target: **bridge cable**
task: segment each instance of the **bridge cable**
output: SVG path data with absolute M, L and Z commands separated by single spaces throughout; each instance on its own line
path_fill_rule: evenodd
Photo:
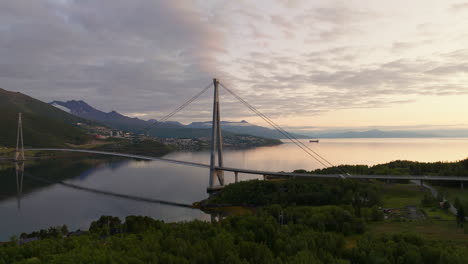
M 286 137 L 299 147 L 305 151 L 305 152 L 311 156 L 321 164 L 326 167 L 330 166 L 328 165 L 327 165 L 323 162 L 307 151 L 304 147 L 307 147 L 303 144 L 301 145 L 302 141 L 301 143 L 299 140 L 275 123 L 269 118 L 263 114 L 250 104 L 225 86 L 221 84 L 221 86 L 234 96 L 237 99 L 251 110 L 260 117 L 268 123 L 275 129 Z M 332 166 L 334 165 L 328 162 L 328 161 L 321 157 L 323 160 L 327 162 Z M 315 154 L 320 157 L 321 156 L 316 153 Z M 313 150 L 310 151 L 314 152 Z
M 207 86 L 201 91 L 174 110 L 165 116 L 160 119 L 159 121 L 157 120 L 153 123 L 142 129 L 136 132 L 136 134 L 138 134 L 142 132 L 147 132 L 151 129 L 157 128 L 161 125 L 171 117 L 182 110 L 190 104 L 197 99 L 210 88 L 213 84 L 211 83 Z
M 235 94 L 231 89 L 230 92 L 232 94 L 243 103 L 263 119 L 266 121 L 279 132 L 284 135 L 308 154 L 316 159 L 309 151 L 316 155 L 325 162 L 329 164 L 327 165 L 320 161 L 319 162 L 326 167 L 330 166 L 334 167 L 342 173 L 344 173 L 342 170 L 334 165 L 322 156 L 299 140 L 293 135 L 288 132 L 281 127 L 265 115 L 256 109 L 246 101 L 241 98 L 240 96 L 236 95 L 234 95 Z M 224 86 L 228 91 L 227 87 Z M 306 148 L 307 150 L 303 149 Z
M 326 168 L 330 166 L 335 167 L 341 172 L 344 173 L 341 169 L 335 166 L 330 162 L 322 156 L 310 148 L 300 141 L 294 136 L 282 128 L 269 118 L 259 111 L 254 107 L 244 100 L 234 92 L 225 86 L 221 82 L 220 84 L 221 86 L 242 103 L 256 114 L 268 123 L 279 132 L 285 136 L 289 139 L 295 144 L 303 150 Z M 320 160 L 312 154 L 317 155 L 321 160 Z M 328 163 L 330 165 L 326 165 L 324 162 Z

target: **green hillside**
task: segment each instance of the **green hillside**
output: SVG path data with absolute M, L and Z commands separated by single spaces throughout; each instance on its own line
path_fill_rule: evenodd
M 66 143 L 71 143 L 76 144 L 83 143 L 89 138 L 82 130 L 74 126 L 77 122 L 90 122 L 86 120 L 67 113 L 48 104 L 20 93 L 16 92 L 11 92 L 0 88 L 0 145 L 11 147 L 15 146 L 17 129 L 18 113 L 23 112 L 23 129 L 25 146 L 34 147 L 55 147 L 62 146 Z

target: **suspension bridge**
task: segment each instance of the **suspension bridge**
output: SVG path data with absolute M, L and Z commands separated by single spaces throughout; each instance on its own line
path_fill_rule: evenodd
M 462 189 L 465 181 L 468 181 L 468 177 L 452 176 L 436 176 L 394 175 L 352 175 L 337 168 L 338 173 L 334 174 L 318 174 L 296 173 L 277 172 L 228 167 L 224 166 L 223 153 L 223 141 L 220 120 L 220 111 L 219 88 L 220 86 L 258 116 L 265 121 L 287 139 L 288 139 L 300 148 L 313 159 L 326 168 L 335 166 L 318 153 L 289 133 L 238 95 L 232 90 L 228 88 L 216 79 L 201 91 L 169 114 L 142 130 L 144 131 L 157 127 L 197 99 L 210 88 L 213 87 L 213 103 L 210 154 L 210 163 L 206 164 L 162 158 L 131 154 L 91 150 L 87 149 L 45 148 L 24 148 L 21 112 L 19 115 L 17 135 L 16 150 L 14 156 L 14 160 L 17 164 L 16 166 L 18 179 L 18 172 L 22 175 L 24 171 L 25 151 L 52 151 L 75 152 L 124 157 L 144 160 L 168 162 L 178 165 L 197 167 L 205 168 L 209 170 L 207 191 L 212 192 L 221 189 L 225 186 L 224 172 L 232 172 L 237 183 L 239 173 L 258 175 L 263 175 L 264 179 L 269 176 L 278 177 L 307 178 L 326 178 L 349 179 L 368 179 L 391 180 L 419 180 L 422 185 L 424 181 L 459 181 Z

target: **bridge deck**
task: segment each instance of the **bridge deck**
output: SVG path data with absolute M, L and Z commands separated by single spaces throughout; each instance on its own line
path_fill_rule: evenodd
M 141 155 L 129 154 L 113 152 L 101 151 L 90 150 L 78 149 L 71 149 L 49 148 L 31 148 L 29 149 L 25 149 L 25 151 L 53 151 L 74 152 L 85 153 L 105 155 L 125 157 L 146 160 L 160 161 L 183 165 L 198 167 L 205 168 L 209 168 L 209 165 L 205 164 L 176 160 L 170 159 L 153 157 Z
M 385 179 L 408 180 L 434 180 L 457 181 L 468 181 L 468 177 L 458 176 L 423 176 L 401 175 L 358 175 L 336 174 L 315 174 L 297 173 L 275 172 L 261 171 L 255 170 L 234 168 L 224 167 L 217 167 L 219 170 L 236 172 L 250 174 L 264 175 L 284 177 L 310 178 L 332 178 L 367 179 Z
M 429 181 L 433 180 L 446 181 L 468 181 L 468 177 L 460 176 L 423 176 L 401 175 L 359 175 L 337 174 L 308 174 L 296 173 L 276 172 L 255 170 L 238 168 L 222 167 L 215 167 L 218 170 L 228 171 L 249 174 L 260 175 L 264 175 L 284 177 L 309 178 L 321 178 L 366 179 L 377 179 L 412 180 L 425 180 Z M 211 166 L 205 164 L 162 158 L 153 157 L 141 155 L 129 154 L 112 152 L 77 149 L 44 148 L 31 148 L 24 151 L 56 151 L 75 152 L 106 155 L 125 157 L 146 160 L 150 160 L 167 162 L 175 164 L 198 167 L 204 168 L 208 168 Z

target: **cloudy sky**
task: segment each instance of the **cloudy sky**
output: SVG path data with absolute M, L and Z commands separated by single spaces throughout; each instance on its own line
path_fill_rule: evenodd
M 444 0 L 344 1 L 272 0 L 266 1 L 190 0 L 1 0 L 0 5 L 0 87 L 8 90 L 19 91 L 45 101 L 81 99 L 102 110 L 112 110 L 146 119 L 162 117 L 204 88 L 215 77 L 278 123 L 287 127 L 308 129 L 346 127 L 425 128 L 468 128 L 468 2 Z M 245 120 L 265 125 L 226 93 L 222 92 L 222 117 L 226 120 Z M 210 119 L 210 92 L 205 97 L 174 118 L 185 123 Z

